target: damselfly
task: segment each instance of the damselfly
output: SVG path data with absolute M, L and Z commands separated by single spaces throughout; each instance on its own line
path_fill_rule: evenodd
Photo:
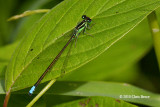
M 73 40 L 77 41 L 78 37 L 81 32 L 85 33 L 86 29 L 89 28 L 89 24 L 90 24 L 92 20 L 88 17 L 85 15 L 83 15 L 82 18 L 83 19 L 74 29 L 73 34 L 65 45 L 62 49 L 54 59 L 42 75 L 30 90 L 29 93 L 30 97 L 32 95 L 36 88 L 47 73 L 55 64 L 60 57 L 61 55 L 67 47 L 71 42 Z

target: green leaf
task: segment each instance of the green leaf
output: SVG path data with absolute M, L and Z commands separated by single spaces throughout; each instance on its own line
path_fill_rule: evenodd
M 160 105 L 160 94 L 156 94 L 134 86 L 126 83 L 105 82 L 96 81 L 84 82 L 75 82 L 57 81 L 46 93 L 47 96 L 48 94 L 48 97 L 54 95 L 73 96 L 85 97 L 96 96 L 101 96 L 110 97 L 123 100 L 128 102 L 140 104 L 151 106 L 155 106 L 159 107 Z M 29 89 L 24 89 L 26 90 L 16 91 L 18 92 L 13 92 L 13 94 L 25 94 L 27 93 Z M 38 87 L 34 94 L 38 94 L 44 86 L 46 84 L 43 84 Z M 149 96 L 149 98 L 142 98 L 142 96 Z M 135 98 L 136 96 L 141 97 L 139 98 Z M 123 98 L 120 98 L 120 94 L 121 96 Z
M 160 95 L 158 94 L 152 93 L 150 92 L 125 83 L 121 83 L 107 82 L 56 82 L 54 86 L 50 87 L 52 88 L 46 92 L 46 94 L 61 95 L 78 96 L 106 96 L 118 99 L 120 99 L 120 94 L 122 98 L 121 98 L 122 100 L 134 103 L 136 103 L 151 106 L 160 106 Z M 142 98 L 142 96 L 149 96 L 149 98 Z M 141 97 L 139 98 L 135 98 L 135 96 Z M 65 86 L 65 90 L 64 88 Z
M 15 43 L 10 44 L 0 48 L 0 62 L 3 62 L 8 63 L 11 58 L 11 56 L 15 50 L 15 49 L 19 42 L 15 42 Z M 0 66 L 1 66 L 1 65 L 0 64 Z
M 68 40 L 63 40 L 63 35 L 66 34 L 74 28 L 78 22 L 82 20 L 81 17 L 84 14 L 92 18 L 94 23 L 97 23 L 87 32 L 94 36 L 95 38 L 83 35 L 80 35 L 77 43 L 76 48 L 73 48 L 68 62 L 67 68 L 67 72 L 75 69 L 83 65 L 96 57 L 102 53 L 106 50 L 113 44 L 127 33 L 132 29 L 139 23 L 152 11 L 157 8 L 160 4 L 160 0 L 148 0 L 146 3 L 146 0 L 117 0 L 108 1 L 104 0 L 84 0 L 86 1 L 78 0 L 68 0 L 64 1 L 55 7 L 37 22 L 29 31 L 21 42 L 13 56 L 8 66 L 6 74 L 5 83 L 6 91 L 10 90 L 13 91 L 25 88 L 30 86 L 34 84 L 45 70 L 54 58 L 59 52 L 67 41 Z M 52 71 L 55 72 L 49 72 L 43 80 L 43 82 L 59 77 L 61 74 L 61 69 L 64 60 L 67 53 L 68 47 L 63 55 L 58 61 L 54 67 Z
M 130 104 L 121 100 L 111 98 L 107 97 L 88 97 L 90 98 L 86 98 L 70 102 L 65 103 L 58 105 L 54 105 L 54 107 L 106 107 L 104 106 L 109 107 L 114 107 L 112 106 L 117 107 L 137 107 L 137 106 Z
M 19 42 L 16 42 L 14 43 L 0 48 L 0 95 L 1 93 L 4 94 L 5 92 L 5 86 L 4 88 L 5 84 L 4 86 L 5 81 L 4 77 L 5 79 L 5 73 L 7 66 L 8 63 L 11 57 L 11 56 L 13 53 L 15 49 Z
M 0 48 L 0 94 L 4 94 L 5 92 L 5 73 L 7 66 L 8 63 L 11 57 L 11 56 L 13 53 L 15 49 L 18 44 L 18 42 L 16 42 L 14 43 Z

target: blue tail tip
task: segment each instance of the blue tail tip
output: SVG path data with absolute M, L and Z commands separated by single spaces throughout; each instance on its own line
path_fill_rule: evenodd
M 28 96 L 31 96 L 35 90 L 36 87 L 34 85 L 30 90 L 28 94 L 30 95 Z

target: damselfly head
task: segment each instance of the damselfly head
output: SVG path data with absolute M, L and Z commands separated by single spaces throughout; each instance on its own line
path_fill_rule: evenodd
M 91 22 L 91 19 L 85 15 L 83 15 L 82 18 L 83 19 L 89 23 Z

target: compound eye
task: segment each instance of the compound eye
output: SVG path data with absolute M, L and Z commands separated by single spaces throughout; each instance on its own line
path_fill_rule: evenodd
M 87 19 L 88 22 L 91 22 L 91 19 Z
M 85 19 L 86 17 L 86 15 L 84 15 L 83 14 L 82 19 Z

